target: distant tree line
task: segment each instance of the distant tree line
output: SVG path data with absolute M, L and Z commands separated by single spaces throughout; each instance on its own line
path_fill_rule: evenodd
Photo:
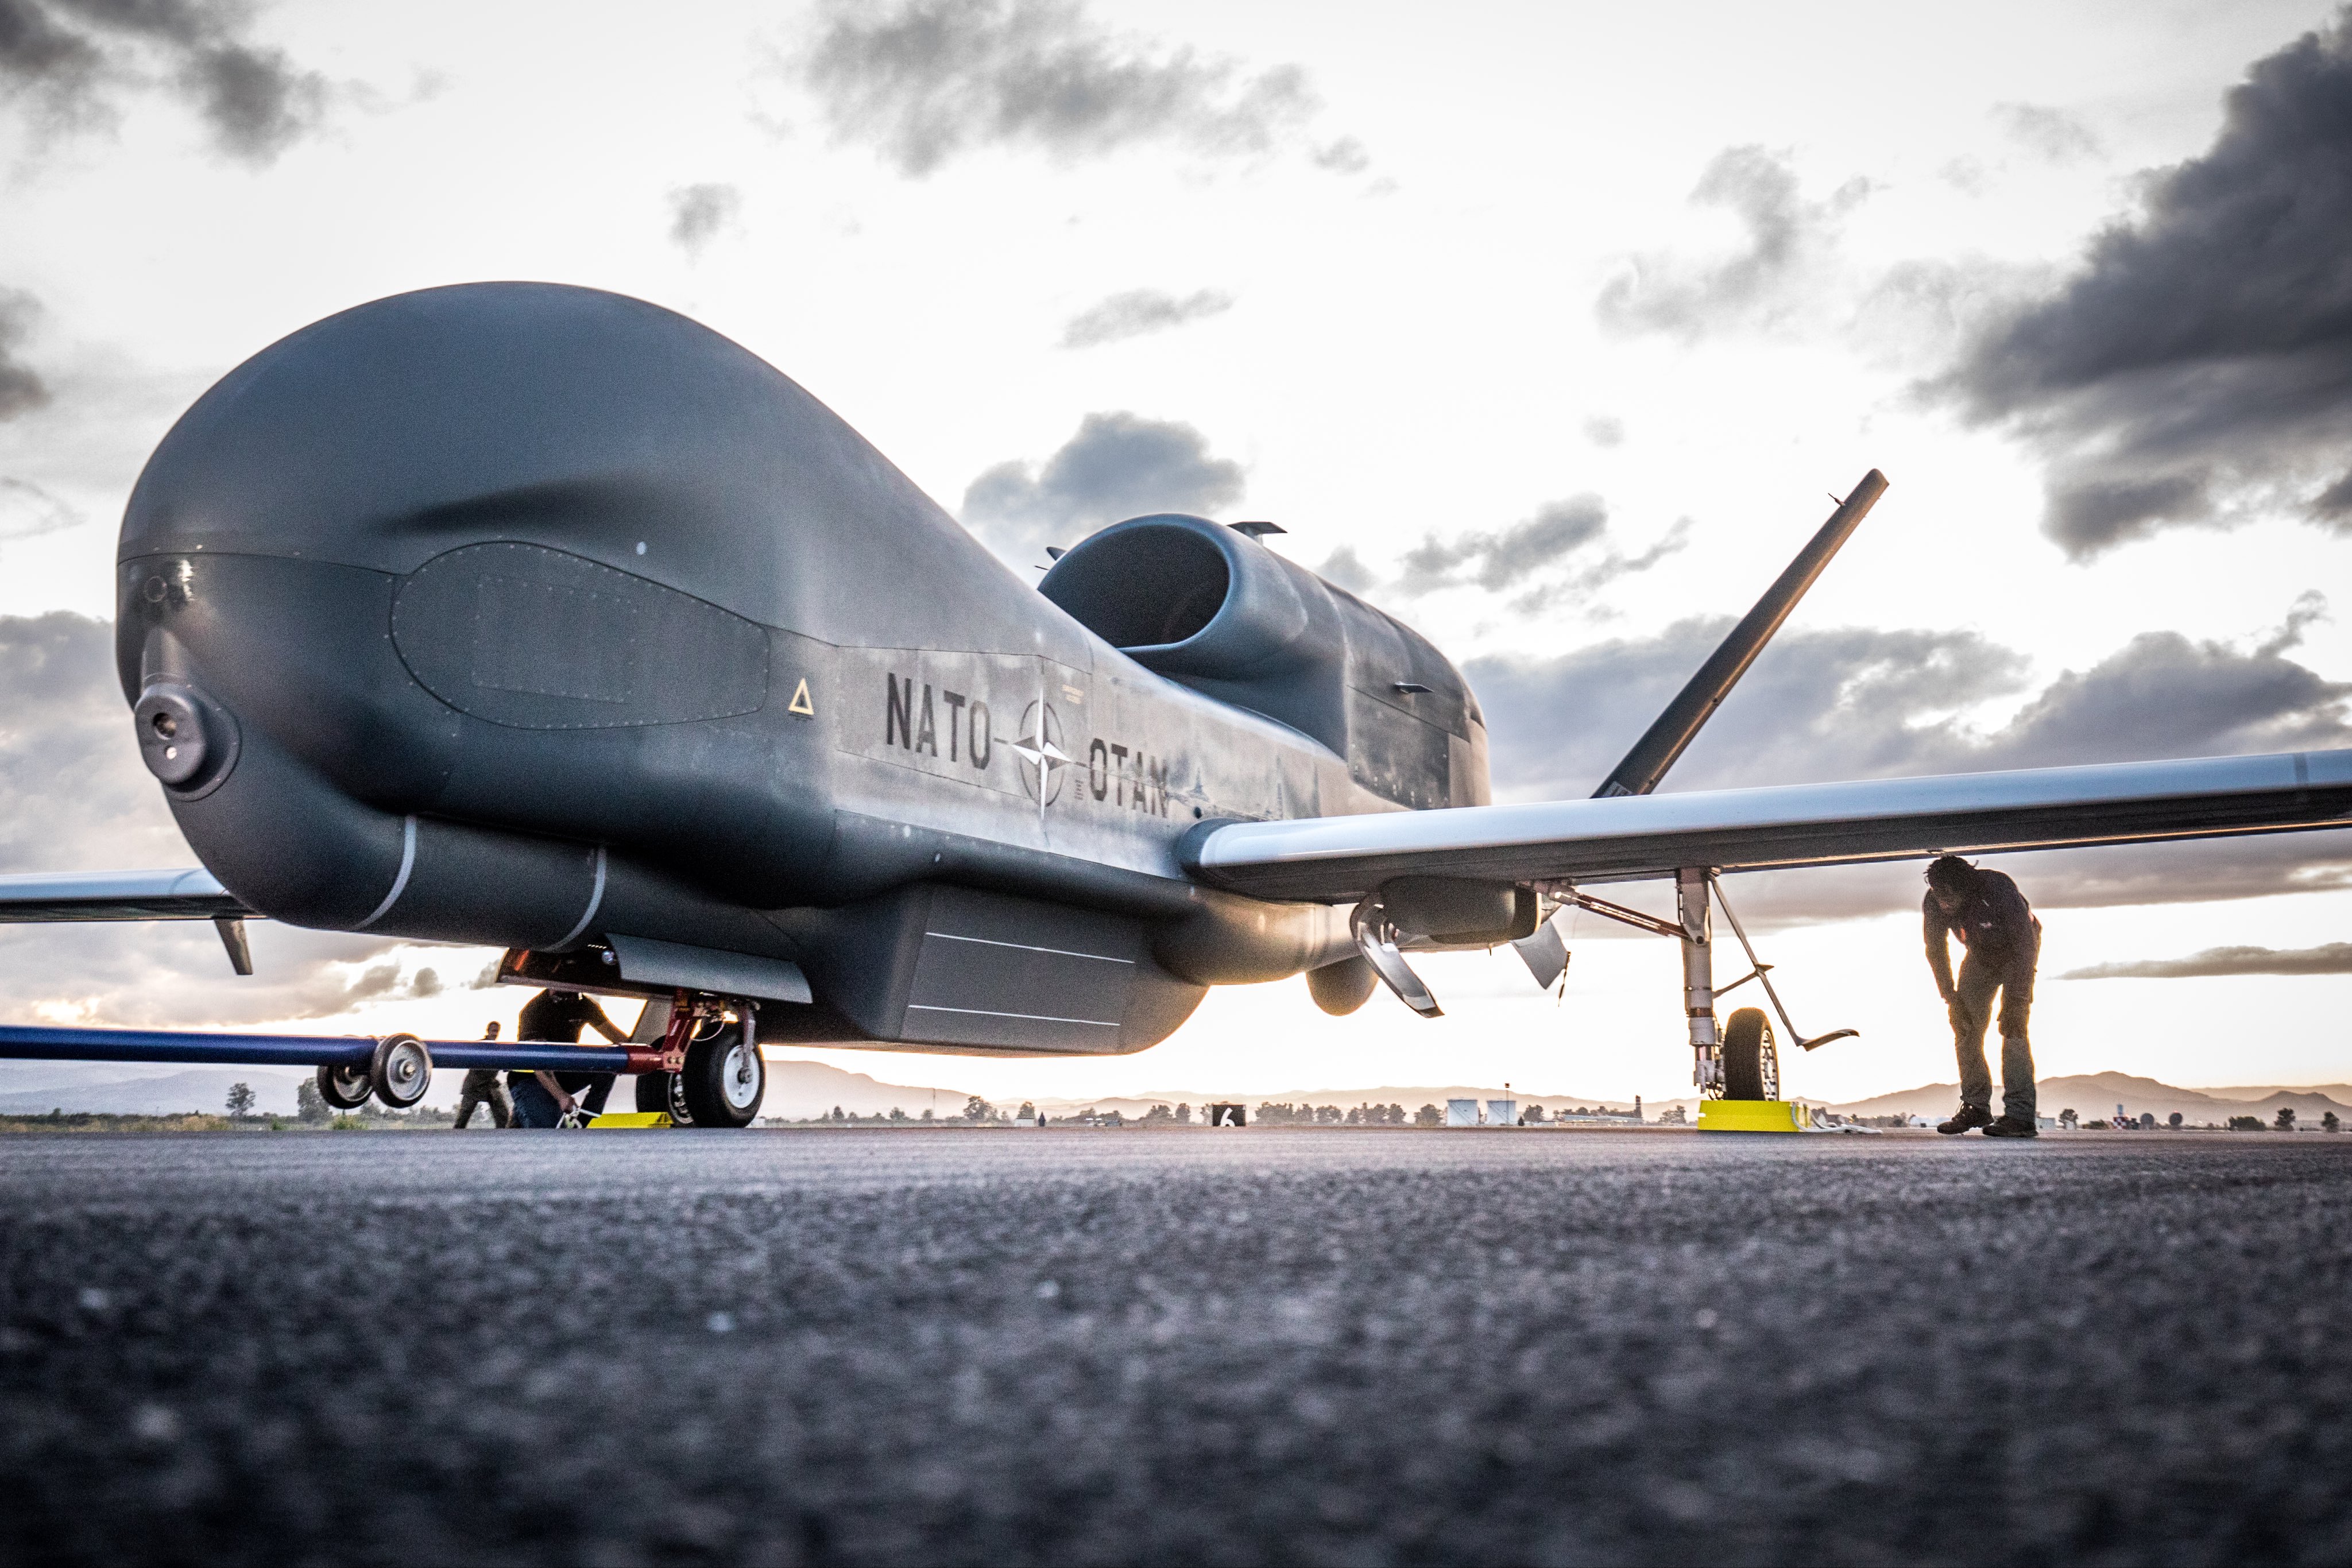
M 1254 1122 L 1263 1125 L 1406 1125 L 1409 1116 L 1400 1104 L 1376 1105 L 1367 1103 L 1348 1110 L 1336 1105 L 1293 1104 L 1286 1103 L 1262 1103 L 1252 1114 Z

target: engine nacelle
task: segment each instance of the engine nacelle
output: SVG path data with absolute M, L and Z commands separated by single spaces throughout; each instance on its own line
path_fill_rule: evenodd
M 1066 553 L 1040 582 L 1039 591 L 1076 620 L 1146 667 L 1222 701 L 1265 715 L 1313 737 L 1348 760 L 1356 782 L 1386 800 L 1412 808 L 1481 804 L 1489 800 L 1484 719 L 1461 674 L 1419 633 L 1240 532 L 1193 516 L 1163 514 L 1129 519 L 1101 530 Z

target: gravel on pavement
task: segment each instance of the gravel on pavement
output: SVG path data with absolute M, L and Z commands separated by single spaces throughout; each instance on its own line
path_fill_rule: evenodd
M 2341 1563 L 2352 1558 L 2352 1136 L 2085 1134 L 2011 1146 L 1926 1136 L 1750 1138 L 1661 1133 L 1248 1131 L 1142 1132 L 356 1133 L 15 1137 L 0 1143 L 0 1527 L 8 1560 L 69 1563 Z

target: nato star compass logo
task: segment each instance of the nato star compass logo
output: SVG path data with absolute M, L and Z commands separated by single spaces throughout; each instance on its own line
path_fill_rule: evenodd
M 1040 803 L 1041 810 L 1058 797 L 1070 759 L 1062 747 L 1062 728 L 1055 710 L 1041 699 L 1027 706 L 1021 721 L 1021 735 L 1012 747 L 1020 758 L 1020 772 L 1026 791 Z

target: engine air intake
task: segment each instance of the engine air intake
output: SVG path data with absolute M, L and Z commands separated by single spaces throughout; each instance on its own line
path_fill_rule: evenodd
M 1171 517 L 1130 519 L 1065 553 L 1040 587 L 1047 598 L 1106 641 L 1129 653 L 1168 648 L 1193 638 L 1209 626 L 1227 602 L 1234 576 L 1214 539 L 1186 525 L 1199 520 Z

